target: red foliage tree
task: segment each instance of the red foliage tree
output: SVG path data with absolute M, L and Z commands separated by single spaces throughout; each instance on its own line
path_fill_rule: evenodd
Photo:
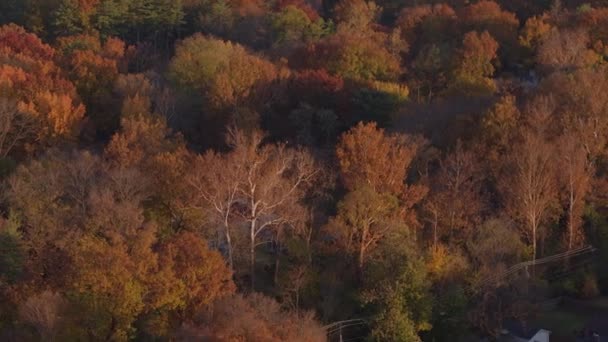
M 13 141 L 1 143 L 0 155 L 7 155 L 13 150 L 31 152 L 42 146 L 48 145 L 56 141 L 74 138 L 78 133 L 80 123 L 84 115 L 85 109 L 78 99 L 74 85 L 66 79 L 62 70 L 54 61 L 55 51 L 33 34 L 28 33 L 21 27 L 14 25 L 0 26 L 0 92 L 4 102 L 9 104 L 3 106 L 6 113 L 0 126 L 0 135 Z

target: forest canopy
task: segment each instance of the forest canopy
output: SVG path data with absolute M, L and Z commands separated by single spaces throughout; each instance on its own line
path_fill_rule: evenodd
M 608 13 L 605 1 L 444 0 L 4 0 L 0 2 L 0 341 L 356 341 L 468 341 L 497 338 L 510 322 L 535 322 L 546 302 L 556 298 L 592 299 L 608 292 Z M 592 249 L 595 255 L 580 262 L 577 258 Z

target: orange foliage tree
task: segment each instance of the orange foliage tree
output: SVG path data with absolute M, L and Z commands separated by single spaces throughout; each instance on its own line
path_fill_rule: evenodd
M 533 261 L 537 256 L 539 239 L 545 237 L 547 232 L 542 229 L 552 216 L 558 198 L 556 173 L 557 169 L 555 147 L 548 141 L 547 132 L 549 126 L 552 109 L 552 102 L 546 98 L 539 98 L 532 103 L 527 111 L 527 125 L 521 128 L 517 143 L 513 145 L 505 168 L 503 177 L 499 180 L 499 187 L 502 193 L 506 210 L 515 220 L 521 223 L 522 234 L 531 244 Z
M 66 79 L 62 70 L 55 62 L 55 50 L 44 43 L 34 35 L 15 25 L 0 26 L 0 93 L 3 116 L 0 123 L 0 156 L 5 156 L 13 151 L 32 152 L 38 148 L 58 141 L 74 139 L 77 135 L 85 110 L 78 98 L 74 85 Z
M 518 33 L 519 25 L 519 21 L 513 13 L 502 10 L 499 4 L 494 1 L 482 0 L 464 8 L 461 18 L 466 30 L 488 31 L 499 43 L 502 49 L 501 56 L 514 54 L 517 45 Z
M 480 33 L 473 31 L 468 33 L 464 36 L 461 49 L 460 49 L 456 68 L 453 73 L 453 80 L 450 86 L 451 91 L 457 91 L 464 95 L 472 96 L 482 94 L 493 93 L 496 88 L 494 82 L 490 77 L 495 73 L 495 68 L 492 63 L 497 57 L 498 44 L 490 34 L 486 31 Z
M 336 150 L 341 172 L 342 180 L 349 191 L 361 186 L 369 186 L 377 192 L 386 192 L 396 195 L 404 194 L 408 187 L 405 182 L 406 176 L 412 161 L 422 141 L 416 137 L 396 134 L 392 135 L 385 134 L 384 130 L 380 128 L 374 123 L 360 123 L 342 136 Z
M 185 340 L 189 340 L 238 341 L 261 341 L 276 342 L 283 341 L 306 342 L 323 342 L 327 340 L 325 332 L 314 319 L 313 313 L 300 314 L 293 312 L 285 312 L 275 300 L 259 294 L 254 293 L 247 296 L 238 295 L 225 298 L 216 302 L 208 313 L 202 317 L 202 324 L 194 326 L 185 325 L 178 335 Z
M 330 220 L 328 228 L 338 239 L 342 246 L 356 255 L 359 275 L 361 275 L 367 256 L 390 232 L 402 227 L 399 223 L 404 222 L 411 227 L 418 225 L 415 214 L 411 209 L 426 193 L 426 188 L 418 185 L 409 185 L 405 182 L 410 165 L 420 146 L 421 142 L 418 138 L 400 135 L 388 135 L 374 123 L 365 124 L 361 123 L 342 136 L 336 150 L 343 183 L 350 192 L 346 196 L 338 205 L 338 215 Z
M 216 251 L 210 250 L 206 241 L 196 234 L 189 232 L 183 232 L 178 234 L 164 244 L 161 253 L 161 261 L 171 266 L 175 277 L 185 290 L 182 295 L 185 305 L 183 313 L 186 317 L 192 318 L 196 314 L 219 298 L 231 294 L 235 291 L 235 286 L 232 280 L 232 274 L 221 255 Z
M 116 38 L 108 38 L 103 44 L 99 37 L 94 35 L 77 35 L 73 36 L 58 38 L 58 49 L 61 53 L 61 60 L 78 91 L 87 105 L 89 118 L 100 133 L 107 134 L 115 130 L 118 125 L 118 118 L 116 109 L 113 105 L 112 91 L 114 83 L 118 76 L 120 71 L 125 71 L 126 67 L 125 51 L 126 47 L 124 42 Z

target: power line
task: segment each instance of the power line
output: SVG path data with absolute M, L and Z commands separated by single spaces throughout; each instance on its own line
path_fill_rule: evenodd
M 479 285 L 482 286 L 486 286 L 499 281 L 512 275 L 518 272 L 523 270 L 527 270 L 527 268 L 550 263 L 566 259 L 580 256 L 595 252 L 598 250 L 590 245 L 588 246 L 582 247 L 546 257 L 538 259 L 522 262 L 512 266 L 504 272 L 500 273 L 488 278 Z

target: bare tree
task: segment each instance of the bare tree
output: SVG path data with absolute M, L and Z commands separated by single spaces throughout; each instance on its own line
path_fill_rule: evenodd
M 50 341 L 54 340 L 61 317 L 61 312 L 65 306 L 65 302 L 61 295 L 47 290 L 37 295 L 29 297 L 24 303 L 19 306 L 19 315 L 21 320 L 33 326 L 39 334 L 42 340 L 46 341 Z
M 221 155 L 213 151 L 209 151 L 203 155 L 197 157 L 193 164 L 191 170 L 186 176 L 186 181 L 192 191 L 192 205 L 196 208 L 209 211 L 221 224 L 226 244 L 228 263 L 231 270 L 234 268 L 233 252 L 233 245 L 231 235 L 231 219 L 234 214 L 234 206 L 237 202 L 241 183 L 243 176 L 243 165 L 237 162 L 233 154 Z
M 573 30 L 561 30 L 555 29 L 549 33 L 539 48 L 537 60 L 540 64 L 554 70 L 567 69 L 571 69 L 585 65 L 588 61 L 587 46 L 589 39 L 588 33 L 581 29 Z
M 472 152 L 464 150 L 460 141 L 454 151 L 441 161 L 437 172 L 431 179 L 430 186 L 431 190 L 430 194 L 425 202 L 424 207 L 428 213 L 428 221 L 432 225 L 433 235 L 433 246 L 436 248 L 441 230 L 453 237 L 457 236 L 465 237 L 477 223 L 484 203 L 481 198 L 481 179 L 479 172 L 478 165 Z
M 233 131 L 231 140 L 234 147 L 233 155 L 236 163 L 243 167 L 243 178 L 239 185 L 238 213 L 247 224 L 249 232 L 251 279 L 252 290 L 255 283 L 255 247 L 259 245 L 258 238 L 266 231 L 272 228 L 279 228 L 283 225 L 294 220 L 292 208 L 298 205 L 303 196 L 303 186 L 312 180 L 317 171 L 312 158 L 309 153 L 301 150 L 288 149 L 285 145 L 262 145 L 263 135 L 257 131 L 247 134 L 241 131 Z
M 522 129 L 519 141 L 512 149 L 503 178 L 499 181 L 504 198 L 507 211 L 523 225 L 523 232 L 532 245 L 533 259 L 536 260 L 538 235 L 541 227 L 548 217 L 551 209 L 557 200 L 556 161 L 554 146 L 546 139 L 545 130 L 549 125 L 551 110 L 551 100 L 547 98 L 541 98 L 528 108 L 528 125 Z
M 288 273 L 287 278 L 284 285 L 282 290 L 284 299 L 283 297 L 284 302 L 288 304 L 290 308 L 298 312 L 300 311 L 300 299 L 302 291 L 310 280 L 310 272 L 309 265 L 298 265 L 291 269 Z
M 579 136 L 570 132 L 567 132 L 560 137 L 559 149 L 560 163 L 560 181 L 564 194 L 564 199 L 567 215 L 567 231 L 566 242 L 568 250 L 578 246 L 582 241 L 585 235 L 582 231 L 582 212 L 584 208 L 584 199 L 589 190 L 594 167 L 588 157 L 588 155 L 582 141 Z

